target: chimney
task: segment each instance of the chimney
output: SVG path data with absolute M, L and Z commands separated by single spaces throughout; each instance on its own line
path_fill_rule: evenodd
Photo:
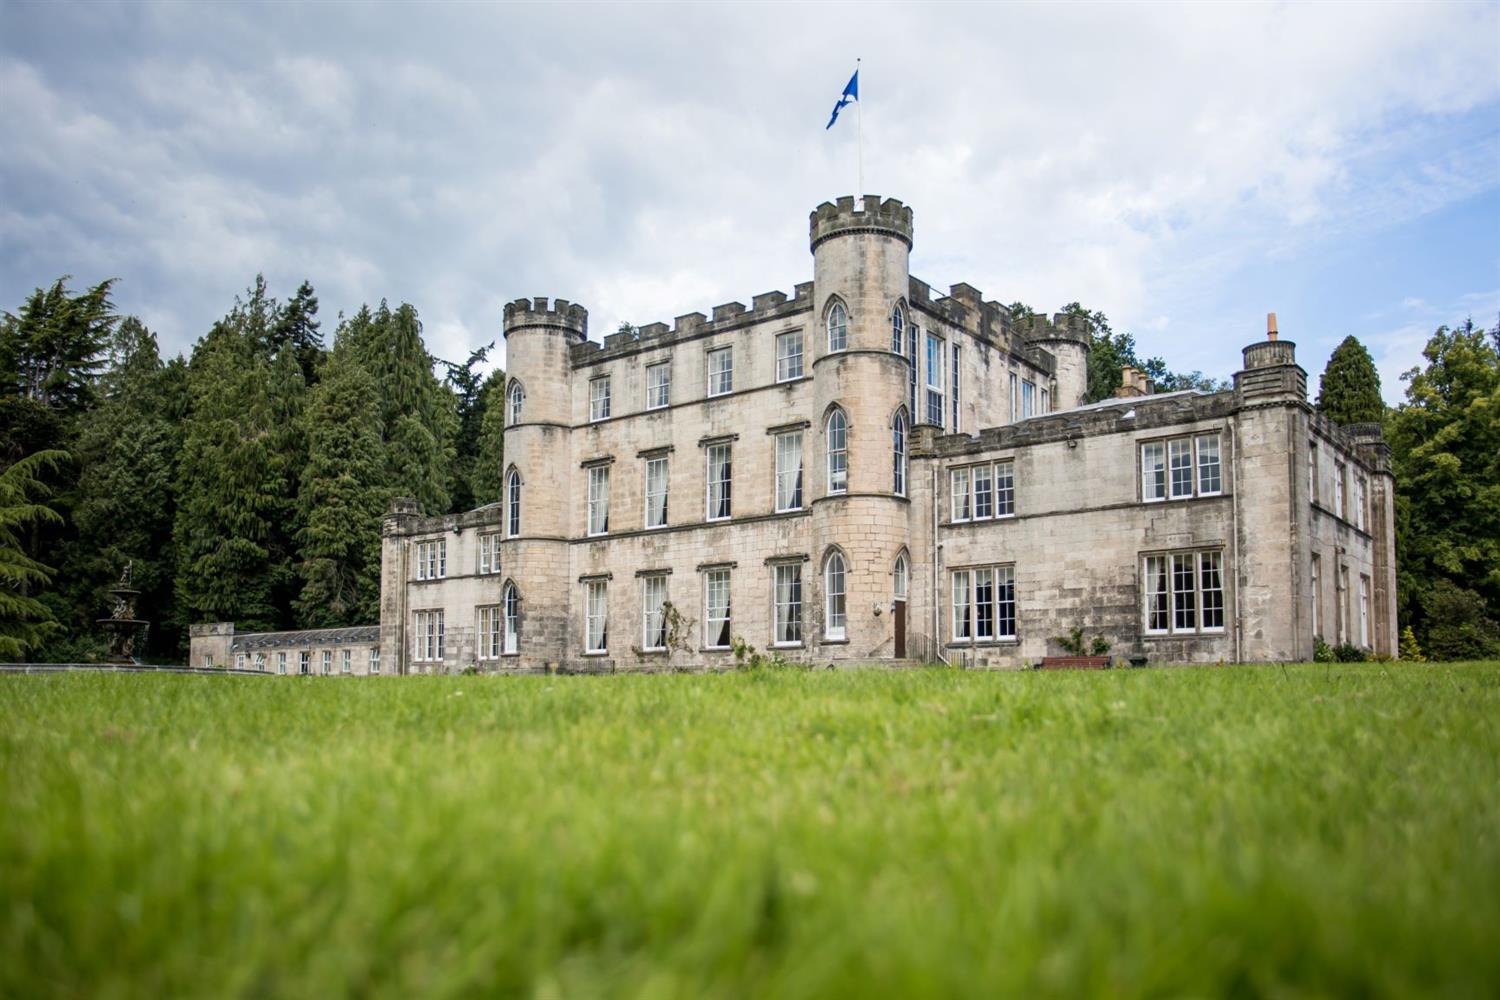
M 1121 385 L 1113 395 L 1117 398 L 1132 398 L 1146 395 L 1150 393 L 1149 382 L 1144 372 L 1139 370 L 1132 366 L 1122 366 L 1121 375 Z
M 1277 321 L 1275 312 L 1271 312 L 1267 314 L 1267 341 L 1276 341 L 1278 338 L 1278 332 Z

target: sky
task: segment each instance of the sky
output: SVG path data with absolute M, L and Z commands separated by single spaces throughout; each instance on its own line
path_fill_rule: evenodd
M 165 353 L 186 352 L 260 272 L 283 299 L 307 278 L 319 294 L 325 338 L 363 303 L 411 301 L 433 354 L 454 361 L 493 341 L 492 362 L 503 364 L 502 304 L 540 294 L 585 304 L 595 340 L 625 321 L 649 324 L 812 279 L 806 217 L 818 203 L 856 191 L 856 108 L 825 131 L 830 110 L 860 58 L 864 192 L 900 198 L 916 212 L 912 272 L 938 289 L 966 281 L 989 298 L 1053 311 L 1076 299 L 1176 368 L 1228 377 L 1273 310 L 1314 384 L 1335 344 L 1352 333 L 1371 349 L 1391 403 L 1434 328 L 1470 317 L 1491 327 L 1500 309 L 1500 3 L 1016 5 L 795 4 L 552 5 L 0 3 L 0 308 L 18 309 L 28 291 L 70 273 L 75 288 L 116 277 L 115 304 L 156 330 Z

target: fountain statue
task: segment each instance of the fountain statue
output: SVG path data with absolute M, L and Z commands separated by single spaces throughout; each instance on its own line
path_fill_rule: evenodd
M 139 662 L 135 655 L 137 642 L 143 642 L 149 623 L 136 618 L 136 600 L 141 592 L 131 586 L 133 560 L 126 564 L 119 581 L 109 592 L 112 598 L 111 617 L 97 620 L 109 635 L 108 663 L 130 663 Z

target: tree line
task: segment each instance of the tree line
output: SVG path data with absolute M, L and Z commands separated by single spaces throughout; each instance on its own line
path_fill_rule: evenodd
M 111 280 L 74 293 L 62 277 L 0 320 L 0 660 L 99 659 L 106 644 L 96 620 L 107 616 L 108 592 L 129 565 L 143 615 L 152 621 L 146 656 L 180 661 L 188 624 L 231 619 L 246 629 L 271 630 L 349 625 L 378 620 L 381 519 L 393 496 L 415 496 L 429 513 L 460 511 L 500 499 L 504 373 L 481 371 L 492 344 L 453 364 L 428 353 L 414 306 L 365 306 L 337 322 L 331 346 L 324 345 L 315 290 L 307 281 L 281 302 L 259 277 L 194 345 L 189 356 L 163 359 L 156 337 L 138 318 L 115 313 Z

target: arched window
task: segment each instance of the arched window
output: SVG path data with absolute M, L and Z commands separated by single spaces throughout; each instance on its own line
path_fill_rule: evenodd
M 841 302 L 835 301 L 829 310 L 827 318 L 828 344 L 829 352 L 844 351 L 847 346 L 848 318 L 847 310 Z
M 840 408 L 833 408 L 826 421 L 825 432 L 827 459 L 827 490 L 829 494 L 846 492 L 848 483 L 847 418 Z
M 907 464 L 907 421 L 904 407 L 898 410 L 892 422 L 893 472 L 893 492 L 899 496 L 906 496 Z
M 518 380 L 512 380 L 508 393 L 508 408 L 507 423 L 511 425 L 519 423 L 521 419 L 524 396 L 524 390 Z
M 824 566 L 825 616 L 825 638 L 835 640 L 845 639 L 847 635 L 846 624 L 846 569 L 843 555 L 839 551 L 835 550 L 829 554 Z
M 905 601 L 907 597 L 908 577 L 908 564 L 906 555 L 903 551 L 897 558 L 894 569 L 893 578 L 893 599 L 899 601 Z
M 899 303 L 894 308 L 891 315 L 891 350 L 899 355 L 905 355 L 905 324 L 904 311 Z
M 507 581 L 502 593 L 502 606 L 504 622 L 503 651 L 506 655 L 518 653 L 519 639 L 519 594 L 513 582 Z
M 522 492 L 522 481 L 518 471 L 514 468 L 507 474 L 505 495 L 507 504 L 506 537 L 511 538 L 517 537 L 520 533 L 521 502 Z

